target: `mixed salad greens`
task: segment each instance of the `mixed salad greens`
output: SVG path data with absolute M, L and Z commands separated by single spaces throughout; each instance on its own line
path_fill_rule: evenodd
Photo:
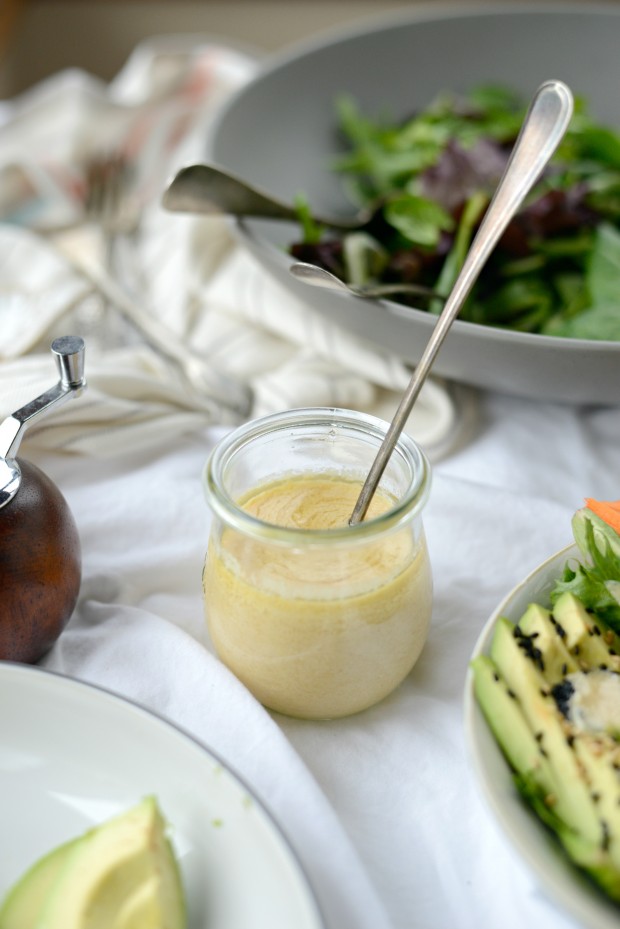
M 566 566 L 562 577 L 558 579 L 551 593 L 551 600 L 554 604 L 562 594 L 567 591 L 578 597 L 587 610 L 597 615 L 615 632 L 620 634 L 620 501 L 604 502 L 586 498 L 586 505 L 576 512 L 572 521 L 573 536 L 586 561 L 574 567 Z
M 401 123 L 365 116 L 350 96 L 337 100 L 338 123 L 348 150 L 333 166 L 342 176 L 350 198 L 359 206 L 377 208 L 374 217 L 363 229 L 342 235 L 313 223 L 303 195 L 296 201 L 303 237 L 289 249 L 298 260 L 315 262 L 355 286 L 376 282 L 413 283 L 429 288 L 429 297 L 395 297 L 401 302 L 438 313 L 451 288 L 481 218 L 496 187 L 523 120 L 527 106 L 516 93 L 503 87 L 483 86 L 462 97 L 447 92 L 439 95 L 428 107 Z M 593 120 L 583 99 L 576 98 L 572 123 L 547 170 L 507 229 L 460 314 L 460 319 L 521 331 L 566 337 L 620 341 L 620 134 Z

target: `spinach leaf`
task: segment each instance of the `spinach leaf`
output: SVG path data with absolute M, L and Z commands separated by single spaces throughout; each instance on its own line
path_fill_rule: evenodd
M 452 230 L 454 222 L 451 216 L 437 204 L 423 197 L 405 193 L 389 201 L 384 208 L 383 214 L 388 223 L 410 242 L 426 246 L 437 246 L 442 230 Z

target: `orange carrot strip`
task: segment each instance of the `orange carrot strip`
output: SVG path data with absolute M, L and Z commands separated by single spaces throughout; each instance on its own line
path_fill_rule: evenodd
M 589 498 L 585 498 L 585 503 L 590 510 L 620 534 L 620 500 L 608 502 L 599 501 Z

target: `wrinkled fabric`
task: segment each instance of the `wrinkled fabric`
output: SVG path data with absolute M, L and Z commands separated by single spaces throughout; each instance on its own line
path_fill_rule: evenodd
M 433 617 L 428 642 L 413 672 L 392 696 L 363 714 L 333 722 L 301 722 L 267 712 L 219 661 L 208 638 L 202 607 L 201 575 L 211 519 L 200 484 L 204 460 L 235 418 L 211 397 L 191 394 L 172 368 L 102 305 L 100 292 L 74 263 L 85 260 L 100 273 L 101 240 L 81 214 L 83 158 L 103 140 L 130 140 L 133 153 L 151 141 L 139 181 L 145 200 L 138 250 L 128 242 L 125 259 L 135 273 L 138 255 L 142 284 L 136 293 L 166 325 L 208 356 L 215 369 L 252 389 L 251 416 L 312 402 L 355 407 L 389 416 L 410 373 L 400 361 L 319 319 L 267 278 L 220 221 L 165 215 L 156 201 L 166 169 L 196 154 L 218 103 L 254 73 L 256 64 L 237 51 L 181 40 L 141 46 L 109 88 L 78 72 L 64 74 L 0 110 L 0 216 L 0 415 L 6 415 L 55 380 L 48 342 L 72 322 L 87 325 L 87 392 L 27 433 L 20 452 L 43 468 L 64 493 L 77 523 L 82 545 L 83 575 L 79 603 L 67 628 L 41 665 L 138 701 L 191 733 L 238 771 L 271 811 L 298 855 L 331 929 L 520 929 L 524 926 L 568 929 L 576 923 L 552 900 L 542 880 L 515 851 L 488 806 L 474 774 L 465 737 L 463 695 L 469 658 L 487 618 L 511 588 L 544 559 L 570 542 L 570 519 L 585 497 L 618 498 L 620 408 L 550 404 L 467 390 L 435 380 L 426 385 L 408 427 L 433 460 L 433 485 L 424 518 L 435 582 Z M 34 162 L 23 155 L 48 151 L 49 159 Z
M 350 407 L 390 418 L 412 373 L 407 365 L 354 334 L 341 331 L 275 282 L 235 240 L 226 219 L 167 213 L 161 205 L 162 192 L 178 167 L 203 160 L 207 134 L 222 102 L 257 71 L 259 64 L 245 53 L 210 41 L 180 37 L 149 41 L 138 47 L 110 86 L 78 70 L 62 72 L 6 106 L 0 132 L 0 360 L 0 414 L 4 416 L 31 398 L 33 388 L 44 390 L 54 373 L 47 350 L 53 337 L 70 332 L 85 337 L 90 391 L 84 405 L 68 404 L 54 418 L 59 431 L 51 435 L 47 426 L 33 427 L 33 440 L 75 452 L 109 457 L 124 449 L 151 446 L 163 430 L 172 439 L 211 424 L 229 424 L 280 410 L 306 406 Z M 131 168 L 129 195 L 140 210 L 139 230 L 117 240 L 114 268 L 104 268 L 105 239 L 85 207 L 89 160 L 110 152 L 123 154 Z M 161 356 L 120 312 L 110 293 L 112 272 L 128 298 L 159 321 L 207 367 L 207 387 L 190 384 L 176 364 Z M 458 399 L 448 384 L 434 380 L 425 385 L 407 428 L 431 455 L 441 455 L 455 438 Z
M 609 500 L 618 497 L 620 408 L 572 407 L 484 394 L 468 443 L 435 465 L 431 496 L 424 515 L 435 586 L 431 635 L 418 663 L 403 685 L 380 705 L 354 717 L 330 722 L 295 721 L 264 710 L 214 656 L 203 619 L 201 572 L 211 519 L 200 487 L 204 460 L 224 429 L 208 429 L 183 439 L 177 446 L 107 460 L 33 453 L 63 490 L 76 517 L 83 545 L 84 575 L 79 608 L 43 665 L 111 688 L 141 702 L 195 734 L 246 778 L 278 818 L 298 853 L 334 929 L 343 926 L 436 929 L 539 926 L 568 929 L 575 923 L 553 902 L 540 879 L 517 854 L 495 820 L 474 775 L 465 738 L 463 694 L 469 658 L 485 622 L 504 596 L 541 562 L 571 541 L 570 519 L 586 495 Z

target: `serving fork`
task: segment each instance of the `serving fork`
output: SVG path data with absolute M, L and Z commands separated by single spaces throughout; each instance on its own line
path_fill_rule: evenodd
M 99 293 L 160 357 L 174 366 L 190 389 L 204 399 L 212 399 L 237 418 L 245 418 L 250 413 L 252 396 L 250 388 L 217 370 L 181 337 L 150 312 L 139 297 L 141 289 L 136 262 L 132 260 L 132 271 L 135 280 L 134 287 L 130 289 L 122 279 L 118 266 L 118 246 L 123 239 L 135 238 L 140 226 L 141 206 L 132 187 L 134 178 L 131 165 L 123 155 L 113 152 L 90 160 L 86 168 L 85 216 L 101 230 L 104 241 L 103 262 L 98 265 L 81 260 L 73 254 L 65 254 L 77 270 L 91 282 Z

